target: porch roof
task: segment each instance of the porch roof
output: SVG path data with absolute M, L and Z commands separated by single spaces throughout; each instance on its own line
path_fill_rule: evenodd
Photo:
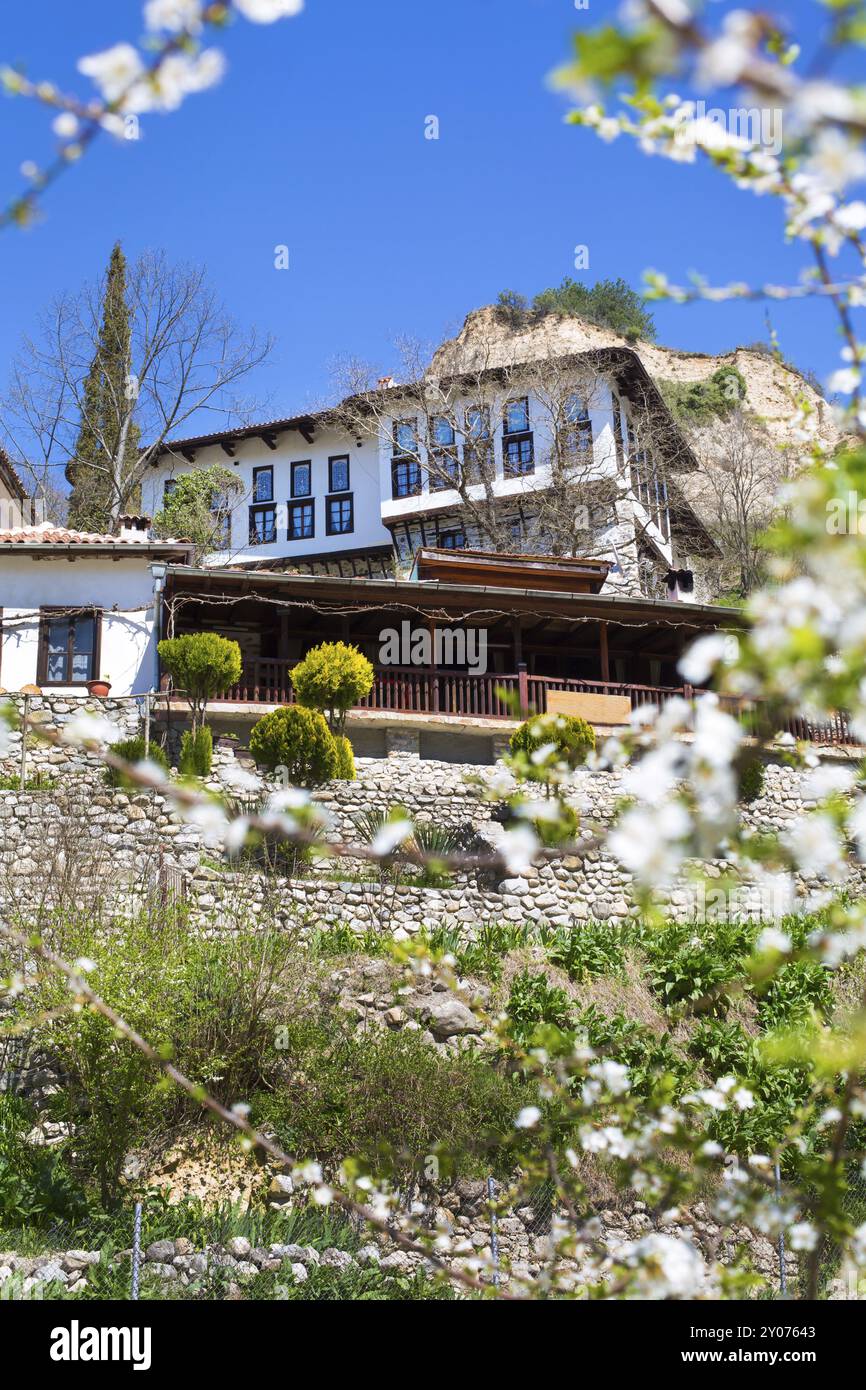
M 333 576 L 170 565 L 167 569 L 167 594 L 194 594 L 205 599 L 255 597 L 307 605 L 321 603 L 323 611 L 338 611 L 349 602 L 361 609 L 408 608 L 431 617 L 438 611 L 451 616 L 470 616 L 480 622 L 485 616 L 528 615 L 568 621 L 591 619 L 603 622 L 696 629 L 743 628 L 743 613 L 736 608 L 626 596 L 569 591 L 556 592 L 529 586 L 516 587 L 427 579 L 418 580 Z

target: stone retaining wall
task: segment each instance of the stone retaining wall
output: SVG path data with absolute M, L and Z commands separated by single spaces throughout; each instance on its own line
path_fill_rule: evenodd
M 215 931 L 250 913 L 285 927 L 345 923 L 360 931 L 370 927 L 406 934 L 437 923 L 469 927 L 482 921 L 545 921 L 561 926 L 588 920 L 624 919 L 633 912 L 629 876 L 609 854 L 594 852 L 541 865 L 518 877 L 498 880 L 489 873 L 462 875 L 444 889 L 381 882 L 359 860 L 354 876 L 321 861 L 304 878 L 288 880 L 239 871 L 207 843 L 197 827 L 182 822 L 162 795 L 150 792 L 126 793 L 108 787 L 99 758 L 79 748 L 35 744 L 28 751 L 28 774 L 45 773 L 56 782 L 51 791 L 0 791 L 0 903 L 32 909 L 60 900 L 99 901 L 120 911 L 149 892 L 182 891 L 190 903 L 193 924 Z M 356 818 L 401 804 L 414 819 L 462 829 L 481 847 L 495 839 L 496 799 L 484 799 L 494 777 L 502 781 L 503 765 L 468 767 L 399 752 L 384 758 L 357 758 L 357 781 L 328 783 L 315 794 L 332 818 L 331 837 L 360 842 Z M 743 821 L 757 829 L 783 829 L 812 804 L 802 797 L 802 773 L 770 759 L 762 797 L 743 809 Z M 140 730 L 140 711 L 135 700 L 77 700 L 33 696 L 29 719 L 60 729 L 83 705 L 111 718 L 129 735 Z M 609 822 L 622 795 L 620 773 L 581 771 L 570 799 L 581 811 L 587 837 L 590 824 Z M 672 912 L 684 921 L 695 917 L 695 893 L 684 884 L 671 894 Z M 212 784 L 217 790 L 236 761 L 233 750 L 216 749 Z M 0 766 L 4 778 L 14 778 L 20 762 L 20 732 Z M 736 915 L 760 915 L 758 891 L 738 897 Z M 863 888 L 863 866 L 852 865 L 849 887 Z M 721 873 L 720 865 L 708 865 L 710 875 Z
M 498 1214 L 497 1231 L 502 1285 L 518 1291 L 549 1275 L 558 1293 L 579 1295 L 586 1285 L 610 1278 L 614 1264 L 628 1257 L 647 1236 L 686 1241 L 699 1256 L 706 1293 L 712 1293 L 718 1266 L 731 1265 L 739 1250 L 745 1249 L 752 1268 L 774 1289 L 779 1283 L 778 1257 L 771 1242 L 744 1225 L 722 1232 L 703 1202 L 668 1219 L 654 1217 L 643 1202 L 628 1198 L 624 1205 L 599 1210 L 589 1230 L 596 1248 L 594 1258 L 556 1259 L 549 1230 L 551 1217 L 532 1204 Z M 352 1252 L 333 1247 L 320 1251 L 311 1246 L 279 1244 L 257 1247 L 241 1236 L 197 1251 L 189 1239 L 159 1239 L 144 1249 L 143 1278 L 189 1290 L 192 1298 L 206 1276 L 218 1271 L 226 1281 L 226 1298 L 241 1296 L 244 1284 L 260 1273 L 272 1273 L 292 1282 L 305 1282 L 315 1266 L 342 1272 L 375 1266 L 388 1276 L 405 1276 L 433 1270 L 422 1255 L 400 1249 L 384 1235 L 378 1235 Z M 447 1264 L 491 1282 L 493 1274 L 490 1215 L 485 1181 L 464 1179 L 428 1200 L 426 1219 L 442 1233 L 437 1248 Z M 78 1249 L 28 1256 L 0 1251 L 0 1289 L 9 1284 L 21 1296 L 39 1296 L 49 1285 L 60 1286 L 65 1297 L 86 1291 L 90 1269 L 100 1262 L 100 1252 Z M 110 1263 L 129 1270 L 131 1250 L 114 1253 Z

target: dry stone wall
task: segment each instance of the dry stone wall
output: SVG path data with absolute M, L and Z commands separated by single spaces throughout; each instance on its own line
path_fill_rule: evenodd
M 438 922 L 468 929 L 484 921 L 543 921 L 566 926 L 588 920 L 623 920 L 633 912 L 630 877 L 611 856 L 597 850 L 538 866 L 519 876 L 501 879 L 487 871 L 462 875 L 445 889 L 391 883 L 358 861 L 354 873 L 338 871 L 333 862 L 320 863 L 301 878 L 287 879 L 239 870 L 207 842 L 198 828 L 181 821 L 166 798 L 153 792 L 127 793 L 108 787 L 99 758 L 75 746 L 53 746 L 33 741 L 27 751 L 27 776 L 53 779 L 47 791 L 0 790 L 0 903 L 29 911 L 71 897 L 84 904 L 98 899 L 113 910 L 123 910 L 149 893 L 182 893 L 189 902 L 192 924 L 206 931 L 226 929 L 249 914 L 288 929 L 340 923 L 361 931 L 372 928 L 407 936 Z M 479 847 L 496 842 L 498 796 L 485 795 L 504 769 L 426 760 L 407 752 L 395 752 L 385 758 L 357 758 L 357 781 L 329 783 L 315 794 L 331 818 L 331 837 L 359 841 L 358 817 L 400 804 L 418 821 L 457 828 Z M 743 820 L 757 829 L 783 829 L 812 804 L 803 798 L 801 773 L 779 761 L 768 762 L 762 797 L 743 809 Z M 32 696 L 29 720 L 58 730 L 84 706 L 110 718 L 129 736 L 141 730 L 141 710 L 136 701 L 62 699 Z M 582 815 L 584 829 L 609 821 L 623 792 L 619 773 L 581 771 L 571 798 Z M 671 893 L 672 912 L 685 921 L 695 917 L 695 893 L 684 884 Z M 16 733 L 0 770 L 4 786 L 17 780 L 22 736 Z M 230 749 L 216 749 L 213 786 L 221 786 L 237 758 Z M 761 900 L 757 892 L 737 897 L 737 914 L 760 915 Z M 863 888 L 863 869 L 852 864 L 849 887 Z M 722 872 L 711 863 L 709 875 Z

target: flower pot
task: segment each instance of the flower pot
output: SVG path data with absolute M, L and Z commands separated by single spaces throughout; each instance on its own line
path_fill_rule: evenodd
M 108 696 L 111 688 L 111 683 L 103 679 L 96 679 L 85 682 L 89 694 L 93 696 L 104 697 Z

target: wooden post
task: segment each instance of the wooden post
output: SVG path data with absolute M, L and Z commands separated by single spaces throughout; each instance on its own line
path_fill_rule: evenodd
M 515 665 L 515 669 L 519 669 L 520 664 L 523 660 L 522 641 L 522 631 L 519 617 L 512 618 L 512 630 L 513 652 Z
M 600 656 L 601 680 L 606 683 L 610 681 L 608 638 L 608 632 L 607 623 L 603 622 L 599 624 Z
M 520 709 L 523 717 L 527 717 L 529 712 L 528 676 L 527 671 L 527 666 L 525 662 L 520 662 L 518 665 L 518 685 Z
M 30 700 L 29 694 L 25 694 L 24 701 L 21 731 L 22 740 L 21 747 L 19 789 L 23 792 L 25 788 L 26 780 L 26 741 Z

